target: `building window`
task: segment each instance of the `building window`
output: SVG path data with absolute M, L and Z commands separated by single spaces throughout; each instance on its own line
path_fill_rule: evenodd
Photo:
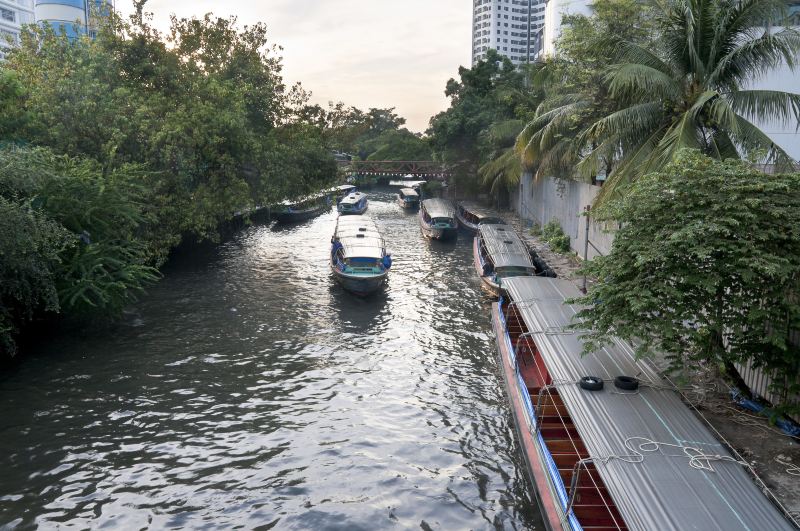
M 0 7 L 0 19 L 7 21 L 14 22 L 16 22 L 16 13 L 13 11 L 9 9 L 3 8 Z

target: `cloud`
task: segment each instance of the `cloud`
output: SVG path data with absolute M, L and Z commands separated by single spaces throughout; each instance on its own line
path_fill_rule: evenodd
M 420 132 L 426 128 L 429 117 L 447 107 L 444 89 L 446 81 L 457 74 L 458 67 L 470 61 L 471 4 L 463 0 L 279 0 L 213 2 L 205 0 L 155 0 L 147 3 L 146 10 L 154 13 L 156 26 L 164 30 L 168 27 L 169 15 L 173 13 L 181 17 L 198 16 L 211 12 L 218 16 L 236 15 L 242 25 L 264 22 L 268 25 L 270 39 L 283 47 L 284 76 L 288 83 L 301 82 L 307 90 L 312 90 L 314 102 L 340 101 L 363 108 L 374 107 L 396 107 L 398 113 L 408 118 L 409 127 Z M 132 11 L 132 0 L 117 1 L 117 7 L 124 15 Z

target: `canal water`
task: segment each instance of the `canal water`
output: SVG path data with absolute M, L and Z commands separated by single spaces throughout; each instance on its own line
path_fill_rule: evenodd
M 213 250 L 178 258 L 167 269 L 164 276 L 112 331 L 49 341 L 0 379 L 0 528 L 151 528 L 367 530 L 394 529 L 542 529 L 516 443 L 494 353 L 488 307 L 471 264 L 471 241 L 463 234 L 455 244 L 424 241 L 414 215 L 400 210 L 388 188 L 373 192 L 369 212 L 384 232 L 395 262 L 385 292 L 365 300 L 350 296 L 333 282 L 326 260 L 335 222 L 334 212 L 292 227 L 252 226 Z

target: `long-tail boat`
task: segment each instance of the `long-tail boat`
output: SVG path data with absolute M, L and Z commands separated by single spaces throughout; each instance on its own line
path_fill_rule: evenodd
M 481 224 L 505 224 L 505 221 L 495 212 L 472 201 L 462 201 L 457 204 L 456 213 L 460 227 L 464 228 L 473 233 L 477 232 Z
M 415 209 L 419 207 L 420 203 L 420 197 L 418 193 L 415 189 L 411 188 L 402 188 L 398 193 L 397 202 L 402 208 L 407 209 Z
M 422 232 L 425 237 L 430 239 L 443 240 L 453 239 L 457 237 L 458 223 L 455 214 L 455 209 L 450 201 L 437 198 L 422 201 L 419 213 L 419 220 Z
M 339 217 L 332 241 L 330 257 L 330 266 L 338 282 L 347 290 L 358 295 L 365 296 L 376 291 L 382 287 L 387 278 L 392 262 L 391 256 L 387 253 L 383 237 L 372 219 L 367 216 L 349 217 L 351 216 Z
M 624 530 L 795 530 L 786 515 L 764 494 L 749 471 L 749 464 L 734 456 L 681 399 L 678 392 L 657 374 L 647 361 L 638 360 L 631 346 L 618 338 L 602 349 L 583 355 L 582 333 L 569 327 L 579 308 L 564 301 L 582 295 L 569 281 L 537 277 L 514 277 L 503 283 L 509 295 L 493 305 L 492 314 L 501 370 L 523 455 L 535 490 L 547 530 L 584 530 L 601 531 Z
M 295 223 L 311 219 L 329 210 L 332 202 L 330 191 L 320 193 L 297 200 L 286 200 L 280 204 L 280 210 L 277 214 L 277 220 L 281 223 Z
M 538 272 L 527 247 L 510 225 L 481 224 L 477 235 L 473 240 L 473 251 L 474 265 L 484 288 L 497 298 L 503 294 L 503 283 L 505 279 L 520 276 L 535 276 Z

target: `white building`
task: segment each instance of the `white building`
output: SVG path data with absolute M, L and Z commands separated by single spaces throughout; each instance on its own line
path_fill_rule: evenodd
M 72 39 L 79 36 L 92 33 L 92 16 L 100 16 L 114 9 L 114 0 L 36 0 L 35 14 L 37 23 L 47 22 L 57 32 L 63 33 Z
M 544 26 L 542 34 L 542 55 L 547 56 L 551 56 L 555 54 L 555 44 L 561 33 L 562 21 L 563 15 L 570 15 L 579 14 L 588 16 L 592 15 L 591 0 L 548 0 L 545 2 L 544 19 Z
M 544 22 L 544 12 L 545 0 L 473 0 L 472 57 L 472 65 L 485 58 L 488 49 L 494 49 L 500 54 L 508 57 L 515 64 L 521 64 L 534 60 L 540 47 L 541 33 Z
M 34 13 L 33 0 L 0 0 L 0 60 L 4 60 L 6 51 L 11 47 L 19 44 L 20 32 L 22 25 L 34 23 Z

